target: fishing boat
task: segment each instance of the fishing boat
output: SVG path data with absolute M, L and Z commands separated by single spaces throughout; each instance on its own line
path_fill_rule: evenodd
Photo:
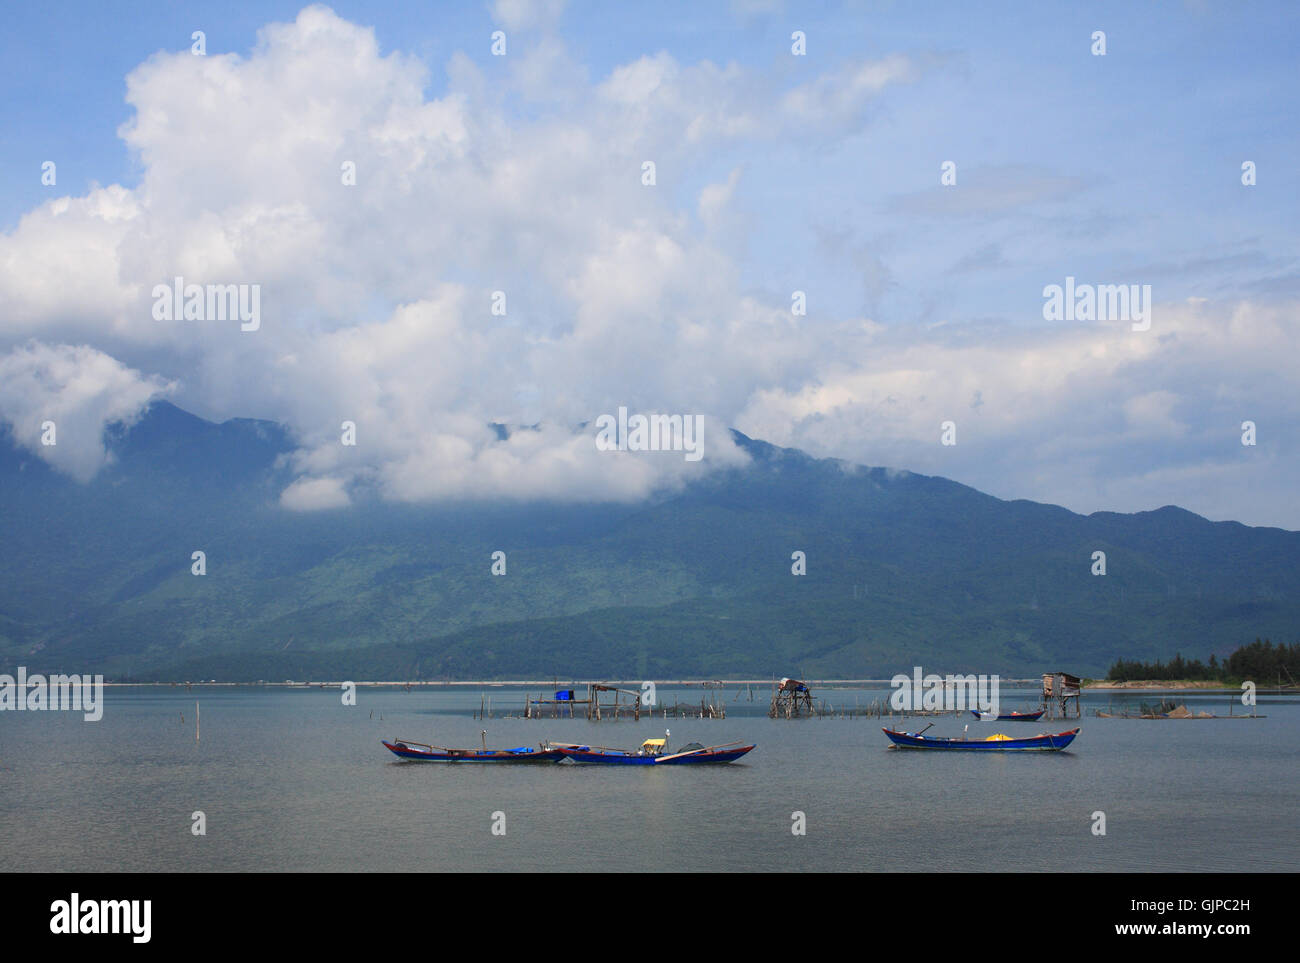
M 554 748 L 574 762 L 613 765 L 665 765 L 688 764 L 717 764 L 734 762 L 756 747 L 737 742 L 718 746 L 706 747 L 698 743 L 690 743 L 671 753 L 666 753 L 667 739 L 647 739 L 639 749 L 631 751 L 566 743 L 546 743 L 545 748 Z
M 1034 712 L 1019 712 L 1015 711 L 999 714 L 995 717 L 990 713 L 974 709 L 970 710 L 973 716 L 983 721 L 1024 721 L 1029 722 L 1038 721 L 1045 712 L 1045 708 Z
M 1069 746 L 1079 732 L 1079 728 L 1055 734 L 1040 734 L 1029 737 L 1014 737 L 1003 734 L 997 734 L 981 739 L 935 737 L 927 736 L 922 733 L 909 733 L 883 728 L 884 732 L 896 748 L 916 749 L 993 751 L 1059 751 Z
M 565 757 L 560 751 L 543 748 L 520 747 L 511 749 L 455 749 L 436 746 L 402 739 L 391 742 L 381 740 L 382 744 L 400 758 L 414 761 L 445 762 L 556 763 Z

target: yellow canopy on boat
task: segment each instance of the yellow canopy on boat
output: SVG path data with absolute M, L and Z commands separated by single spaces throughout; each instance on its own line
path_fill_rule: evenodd
M 648 739 L 642 744 L 645 746 L 662 747 L 666 745 L 666 739 Z
M 1009 741 L 1013 738 L 1004 734 L 994 734 L 986 738 L 985 741 Z

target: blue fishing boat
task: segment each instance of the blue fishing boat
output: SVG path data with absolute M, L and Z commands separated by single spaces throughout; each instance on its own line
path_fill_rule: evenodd
M 401 759 L 414 761 L 441 762 L 554 763 L 562 760 L 564 756 L 560 751 L 543 748 L 519 747 L 512 749 L 452 749 L 401 739 L 390 742 L 381 739 L 382 744 Z
M 1038 721 L 1045 712 L 1045 708 L 1037 711 L 1027 713 L 1014 711 L 1000 714 L 995 717 L 990 713 L 972 709 L 971 714 L 983 721 L 1024 721 L 1029 722 Z
M 745 745 L 739 742 L 710 747 L 706 747 L 698 743 L 690 743 L 671 753 L 666 753 L 666 739 L 647 739 L 638 750 L 623 750 L 565 743 L 546 743 L 545 748 L 555 748 L 573 762 L 612 765 L 667 765 L 690 764 L 717 764 L 733 762 L 754 749 L 755 745 Z
M 890 748 L 949 750 L 997 751 L 1059 751 L 1069 746 L 1079 732 L 1079 728 L 1055 734 L 1040 734 L 1030 737 L 1014 737 L 1003 734 L 997 734 L 981 739 L 933 737 L 918 733 L 909 733 L 883 728 L 884 732 L 894 745 Z

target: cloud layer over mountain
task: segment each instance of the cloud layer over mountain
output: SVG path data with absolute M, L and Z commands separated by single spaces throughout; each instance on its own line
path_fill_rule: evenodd
M 1026 495 L 1084 510 L 1183 504 L 1205 514 L 1300 527 L 1284 483 L 1298 465 L 1282 439 L 1295 436 L 1300 406 L 1277 367 L 1300 336 L 1294 300 L 1157 298 L 1151 331 L 1116 322 L 1044 322 L 1032 314 L 954 324 L 819 313 L 816 287 L 793 277 L 752 284 L 753 233 L 769 187 L 744 159 L 783 144 L 815 162 L 826 142 L 871 130 L 898 97 L 948 70 L 944 56 L 902 51 L 771 72 L 652 50 L 597 77 L 566 46 L 559 3 L 498 2 L 494 13 L 509 42 L 506 55 L 456 53 L 438 77 L 414 54 L 381 51 L 373 31 L 317 5 L 263 29 L 249 54 L 158 52 L 126 78 L 131 117 L 119 134 L 140 165 L 140 183 L 51 198 L 0 239 L 0 414 L 18 440 L 76 478 L 90 478 L 106 457 L 101 430 L 164 394 L 207 417 L 257 416 L 286 422 L 301 441 L 282 503 L 293 511 L 344 507 L 363 488 L 403 502 L 455 496 L 630 501 L 742 458 L 724 427 L 821 454 L 947 475 L 1003 495 Z M 902 192 L 886 208 L 897 217 L 968 219 L 1088 187 L 1075 173 L 991 168 L 954 193 Z M 704 461 L 597 451 L 592 422 L 618 410 L 706 415 Z M 245 332 L 237 319 L 158 320 L 155 289 L 178 278 L 196 285 L 258 285 L 261 323 Z M 868 287 L 892 284 L 887 252 L 839 250 Z M 1014 257 L 1003 245 L 984 238 L 953 276 Z M 1240 445 L 1241 421 L 1259 422 L 1259 446 Z M 941 421 L 957 423 L 957 445 L 939 445 Z M 791 313 L 792 293 L 807 288 L 809 315 Z M 58 422 L 58 445 L 40 444 L 40 424 Z M 341 444 L 345 421 L 355 424 L 356 446 Z

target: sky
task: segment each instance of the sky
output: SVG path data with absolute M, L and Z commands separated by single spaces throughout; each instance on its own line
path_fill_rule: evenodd
M 1299 529 L 1300 395 L 1294 388 L 1300 299 L 1296 7 L 1287 3 L 949 4 L 732 2 L 634 5 L 501 0 L 491 3 L 30 5 L 9 11 L 0 45 L 0 417 L 17 441 L 83 482 L 107 463 L 102 430 L 162 397 L 209 419 L 268 418 L 290 425 L 298 441 L 285 511 L 337 511 L 368 497 L 410 502 L 457 498 L 637 501 L 745 459 L 723 429 L 851 462 L 943 475 L 1003 498 L 1030 498 L 1080 511 L 1143 511 L 1174 503 L 1214 519 Z M 702 417 L 704 457 L 599 450 L 591 425 L 617 410 Z M 159 317 L 160 288 L 176 279 L 258 292 L 256 329 L 223 317 Z M 1121 284 L 1145 297 L 1146 320 L 1101 311 L 1051 315 L 1046 291 Z M 536 426 L 503 439 L 490 425 Z M 47 420 L 59 426 L 57 445 L 41 444 Z

